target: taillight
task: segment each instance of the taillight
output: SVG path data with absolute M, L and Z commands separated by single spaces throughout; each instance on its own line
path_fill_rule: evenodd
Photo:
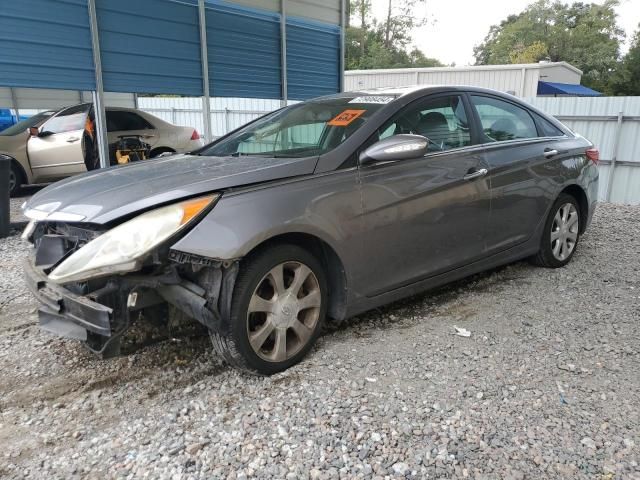
M 192 132 L 191 140 L 199 140 L 200 138 L 200 136 L 197 130 L 194 129 L 193 134 Z
M 597 165 L 599 162 L 599 150 L 596 148 L 591 148 L 586 150 L 586 157 L 590 160 L 595 164 Z

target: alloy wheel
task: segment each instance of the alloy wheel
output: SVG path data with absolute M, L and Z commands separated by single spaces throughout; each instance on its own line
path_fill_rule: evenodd
M 558 210 L 555 216 L 552 224 L 550 237 L 552 253 L 557 260 L 564 261 L 570 256 L 574 249 L 578 238 L 579 230 L 579 215 L 575 206 L 571 203 L 564 203 Z
M 292 261 L 279 264 L 271 269 L 258 284 L 251 297 L 247 315 L 247 331 L 250 345 L 256 354 L 264 360 L 271 362 L 282 362 L 295 355 L 310 341 L 319 320 L 322 301 L 322 295 L 318 279 L 311 269 L 302 263 Z

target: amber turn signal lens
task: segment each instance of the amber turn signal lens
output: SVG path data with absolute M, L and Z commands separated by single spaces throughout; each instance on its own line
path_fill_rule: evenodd
M 183 225 L 187 223 L 204 210 L 213 201 L 216 196 L 212 195 L 212 196 L 203 197 L 188 201 L 182 203 L 181 206 L 183 211 L 183 215 L 180 224 Z

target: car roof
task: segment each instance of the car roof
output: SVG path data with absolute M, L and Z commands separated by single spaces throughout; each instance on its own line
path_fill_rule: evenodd
M 421 94 L 436 93 L 442 91 L 459 91 L 491 94 L 519 100 L 511 94 L 492 89 L 467 85 L 454 85 L 439 84 L 435 85 L 414 85 L 387 87 L 382 87 L 350 91 L 321 97 L 321 99 L 340 98 L 357 96 L 376 95 L 382 96 L 386 95 L 398 98 L 414 94 Z

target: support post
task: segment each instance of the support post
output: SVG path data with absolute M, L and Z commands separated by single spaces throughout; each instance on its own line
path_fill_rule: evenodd
M 611 193 L 613 185 L 614 175 L 617 159 L 618 154 L 624 116 L 623 111 L 618 112 L 616 128 L 615 137 L 614 149 L 613 154 L 609 168 L 609 172 L 607 186 L 606 201 L 609 202 L 611 198 Z
M 138 95 L 137 93 L 133 93 L 133 97 L 134 107 L 135 109 L 139 109 L 139 102 Z
M 101 168 L 105 168 L 110 165 L 109 152 L 106 128 L 106 117 L 104 101 L 104 90 L 102 74 L 101 57 L 95 0 L 88 0 L 88 6 L 93 56 L 95 71 L 95 77 L 96 89 L 93 93 L 93 98 L 94 112 L 96 124 L 96 136 L 98 144 L 98 152 Z
M 527 69 L 524 66 L 521 70 L 520 94 L 520 98 L 524 98 L 525 96 L 526 76 Z
M 227 107 L 225 107 L 224 112 L 225 131 L 225 135 L 231 131 L 230 120 L 230 109 Z
M 280 23 L 281 45 L 281 78 L 282 88 L 281 95 L 282 93 L 281 106 L 286 106 L 288 102 L 288 98 L 287 55 L 287 27 L 286 0 L 281 0 L 280 5 L 281 10 Z
M 12 102 L 12 106 L 16 116 L 16 123 L 20 121 L 19 106 L 18 107 L 17 97 L 16 97 L 14 88 L 10 87 L 10 93 Z
M 340 23 L 341 27 L 340 38 L 340 69 L 339 88 L 341 92 L 344 92 L 345 55 L 346 17 L 346 4 L 345 0 L 341 0 L 340 7 Z
M 11 164 L 12 160 L 8 156 L 0 155 L 0 238 L 3 238 L 9 235 L 10 229 L 10 180 Z
M 210 99 L 209 73 L 207 41 L 205 0 L 198 0 L 199 23 L 200 33 L 201 69 L 202 67 L 203 89 L 203 106 L 204 134 L 207 142 L 212 141 L 211 116 Z

